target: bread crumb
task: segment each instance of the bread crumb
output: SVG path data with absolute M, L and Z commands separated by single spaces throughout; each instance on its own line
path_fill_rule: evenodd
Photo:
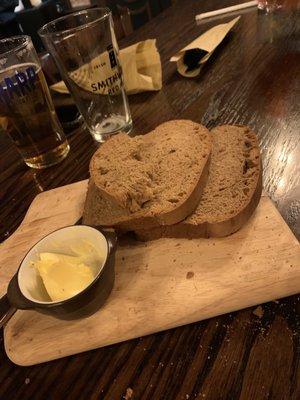
M 126 393 L 124 399 L 125 400 L 129 400 L 131 399 L 133 394 L 133 391 L 130 387 L 126 389 Z
M 186 279 L 190 279 L 194 277 L 194 272 L 190 271 L 188 273 L 187 271 L 186 278 Z
M 258 306 L 252 313 L 257 316 L 257 317 L 261 319 L 262 318 L 264 314 L 264 310 L 263 310 L 262 306 Z
M 27 386 L 30 382 L 30 379 L 28 378 L 25 379 L 25 383 Z

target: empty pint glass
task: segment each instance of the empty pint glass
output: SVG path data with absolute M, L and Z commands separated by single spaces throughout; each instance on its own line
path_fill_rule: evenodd
M 118 47 L 114 32 L 112 17 L 110 10 L 106 8 L 96 8 L 73 13 L 45 25 L 38 31 L 46 47 L 55 60 L 56 64 L 84 119 L 90 132 L 96 141 L 103 142 L 110 136 L 121 131 L 128 133 L 132 127 L 132 122 L 124 86 L 122 71 L 118 57 Z

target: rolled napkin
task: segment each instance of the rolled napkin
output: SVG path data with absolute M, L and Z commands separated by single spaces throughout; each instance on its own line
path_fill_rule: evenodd
M 156 39 L 147 39 L 149 40 L 139 42 L 133 45 L 119 51 L 119 57 L 122 68 L 125 87 L 127 94 L 133 94 L 148 91 L 153 91 L 160 90 L 162 86 L 162 72 L 160 56 L 156 46 Z M 97 69 L 97 64 L 99 64 L 99 59 L 94 59 L 89 66 L 83 66 L 72 73 L 72 79 L 83 88 L 86 90 L 91 90 L 92 86 L 95 82 L 103 80 L 102 73 L 106 74 L 104 70 Z M 51 89 L 62 94 L 68 94 L 69 92 L 64 82 L 62 81 L 51 86 Z M 104 55 L 98 56 L 102 59 Z
M 200 72 L 202 66 L 210 57 L 219 44 L 221 43 L 227 34 L 238 21 L 241 17 L 239 16 L 227 23 L 218 25 L 210 29 L 196 39 L 173 56 L 170 60 L 172 62 L 176 62 L 178 72 L 183 76 L 192 78 L 197 76 Z

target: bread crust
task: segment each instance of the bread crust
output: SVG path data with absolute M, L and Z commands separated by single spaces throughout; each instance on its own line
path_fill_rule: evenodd
M 194 211 L 198 204 L 202 194 L 207 179 L 211 148 L 211 139 L 209 131 L 204 127 L 191 121 L 181 120 L 175 120 L 163 124 L 155 129 L 167 129 L 172 127 L 172 123 L 176 125 L 178 130 L 178 124 L 187 129 L 198 129 L 205 141 L 205 149 L 207 149 L 200 162 L 199 171 L 199 175 L 192 191 L 185 196 L 184 200 L 179 202 L 178 206 L 159 212 L 147 212 L 143 210 L 131 213 L 122 200 L 122 197 L 114 198 L 111 192 L 106 191 L 96 183 L 94 177 L 96 173 L 95 162 L 95 158 L 93 157 L 90 164 L 90 169 L 91 177 L 89 182 L 83 217 L 83 223 L 91 225 L 97 225 L 107 227 L 114 227 L 123 231 L 129 231 L 144 228 L 148 229 L 166 225 L 172 225 L 184 219 Z M 100 211 L 104 208 L 110 212 L 105 213 Z M 198 135 L 197 131 L 192 134 Z M 199 135 L 199 143 L 201 142 Z
M 257 158 L 256 163 L 256 183 L 249 194 L 249 199 L 242 209 L 237 209 L 235 214 L 228 218 L 220 219 L 217 221 L 205 221 L 201 223 L 191 223 L 191 218 L 189 217 L 185 220 L 171 226 L 163 226 L 148 230 L 144 229 L 135 231 L 138 240 L 142 241 L 153 240 L 163 237 L 184 238 L 219 237 L 227 236 L 239 230 L 248 220 L 256 209 L 260 199 L 262 191 L 262 165 L 258 142 L 255 133 L 248 128 L 243 126 L 237 126 L 243 129 L 246 133 L 250 135 L 253 140 L 255 153 Z M 231 126 L 224 126 L 228 129 Z M 219 129 L 223 127 L 218 127 Z

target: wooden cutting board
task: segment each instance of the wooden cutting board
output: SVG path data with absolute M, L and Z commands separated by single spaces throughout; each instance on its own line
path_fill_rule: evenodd
M 116 255 L 116 280 L 114 290 L 104 307 L 95 314 L 87 319 L 68 322 L 61 321 L 32 311 L 18 311 L 7 325 L 4 334 L 6 352 L 13 362 L 20 365 L 32 365 L 178 326 L 261 303 L 300 292 L 300 250 L 298 242 L 268 197 L 262 197 L 257 211 L 245 227 L 230 237 L 219 239 L 163 239 L 146 244 L 137 242 L 120 246 Z M 45 235 L 60 227 L 74 223 L 81 217 L 87 181 L 77 183 L 39 194 L 33 202 L 23 222 L 16 232 L 0 246 L 0 295 L 4 294 L 9 280 L 15 272 L 22 258 L 29 248 Z

